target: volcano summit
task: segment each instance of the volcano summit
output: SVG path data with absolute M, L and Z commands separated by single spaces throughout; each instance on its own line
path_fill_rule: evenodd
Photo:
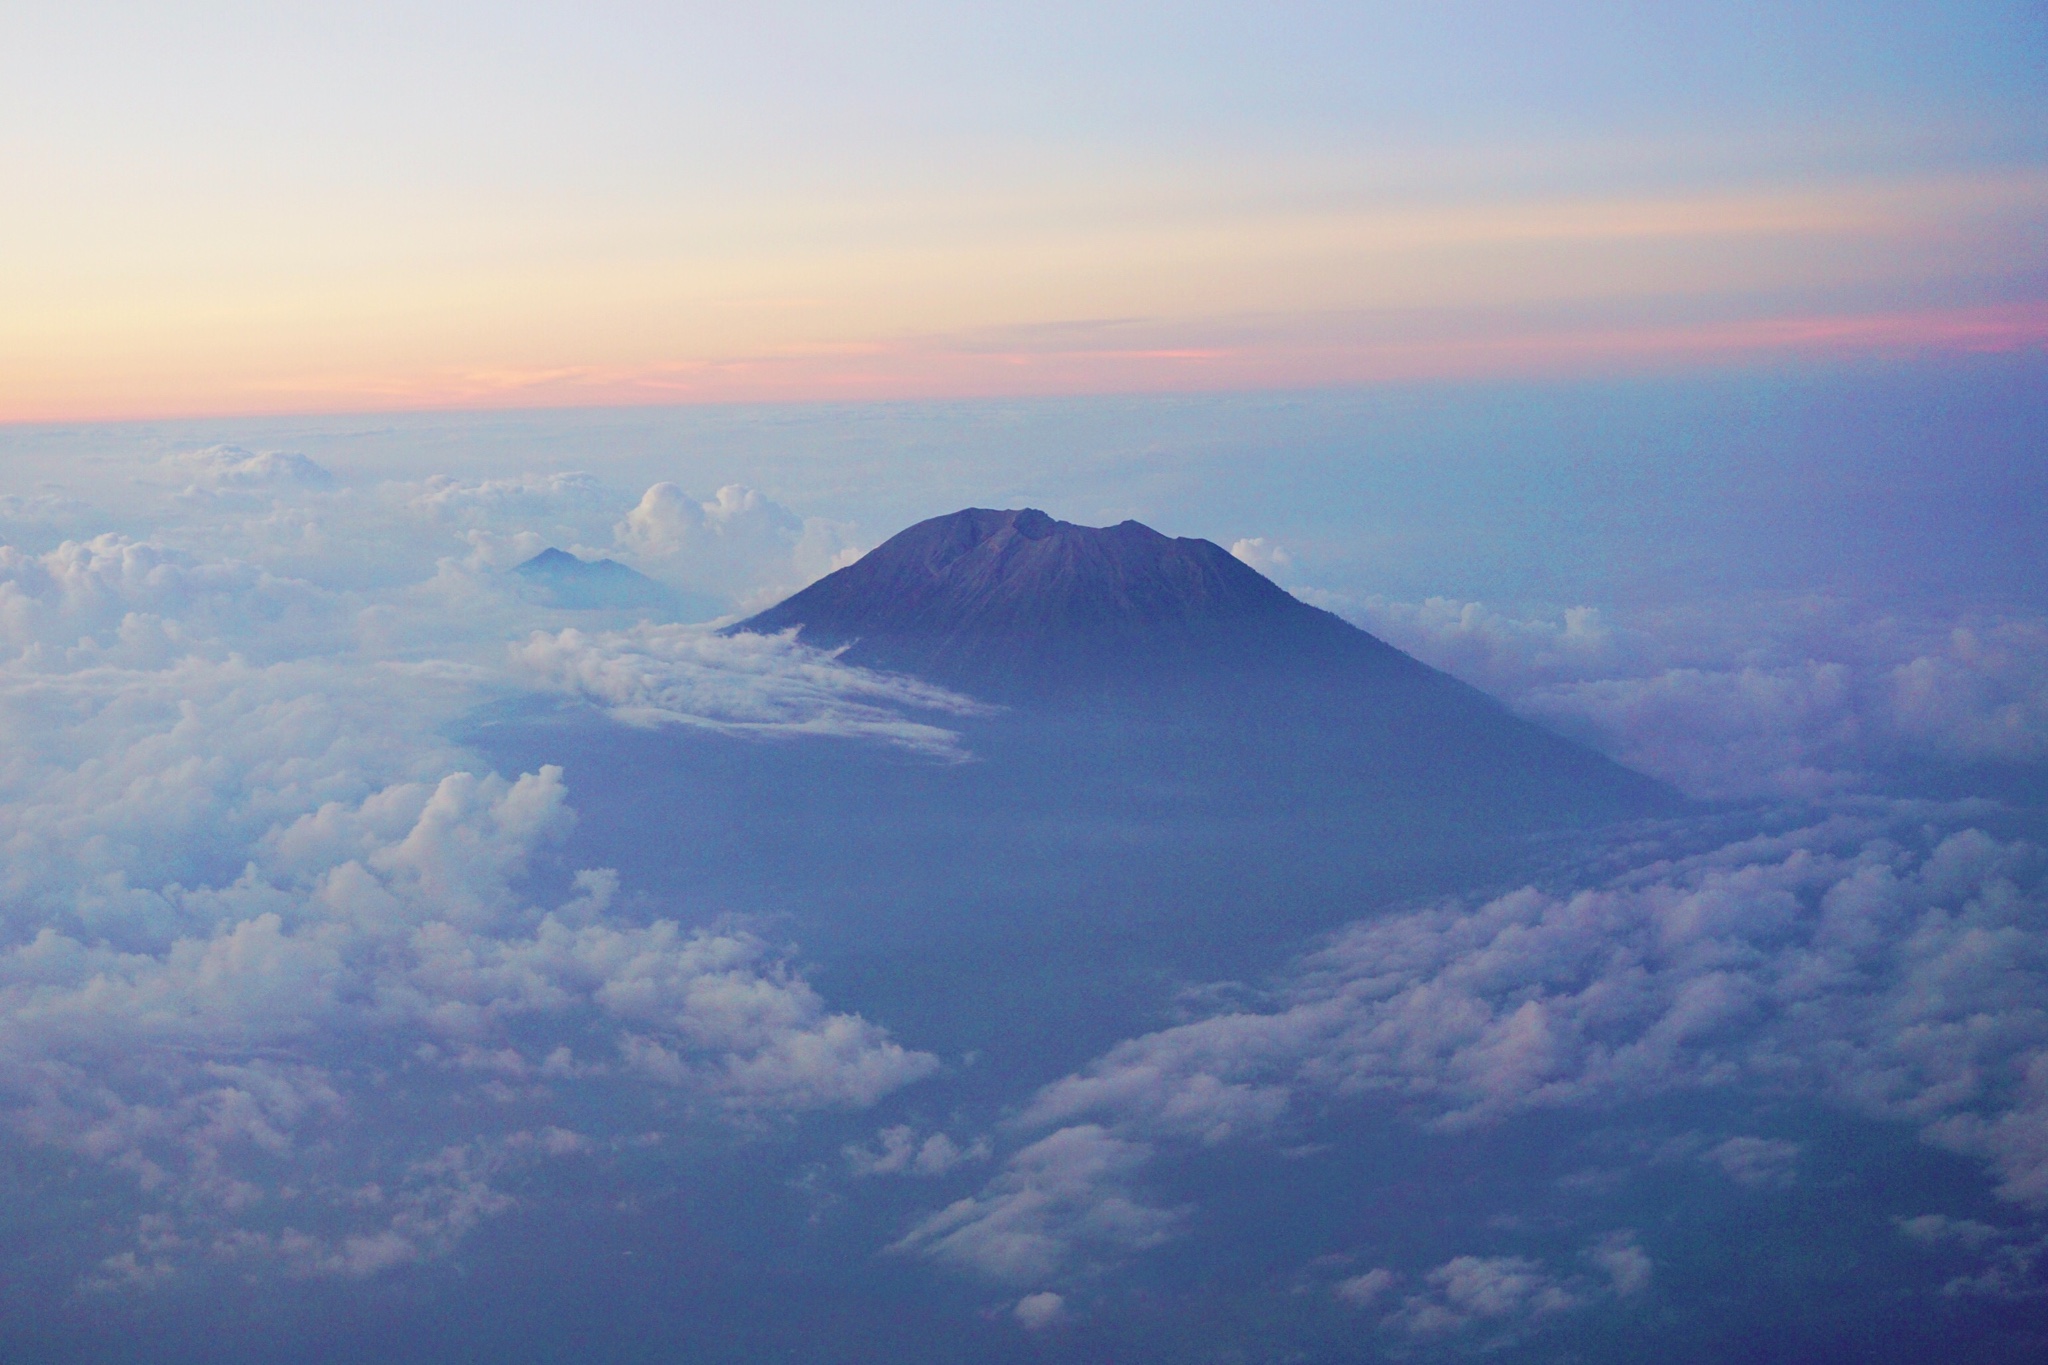
M 1333 616 L 1302 604 L 1209 540 L 1167 537 L 1135 521 L 1098 529 L 1055 520 L 1042 511 L 970 509 L 915 524 L 864 557 L 737 627 L 766 634 L 796 627 L 803 642 L 824 647 L 847 646 L 847 662 L 920 675 L 973 691 L 1007 698 L 1037 692 L 1062 692 L 1168 668 L 1243 662 L 1247 650 L 1270 650 L 1291 635 L 1299 649 L 1346 632 L 1379 645 Z

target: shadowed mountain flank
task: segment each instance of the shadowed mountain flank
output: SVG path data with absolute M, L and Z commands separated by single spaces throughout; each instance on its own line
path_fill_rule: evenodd
M 1097 529 L 1055 520 L 1041 511 L 970 509 L 915 524 L 852 564 L 730 630 L 768 633 L 796 629 L 802 642 L 842 650 L 846 662 L 918 676 L 1009 705 L 1038 725 L 1063 725 L 1100 756 L 1121 751 L 1133 771 L 1157 769 L 1162 778 L 1259 790 L 1322 807 L 1330 798 L 1515 817 L 1517 823 L 1651 814 L 1680 804 L 1664 787 L 1510 713 L 1498 702 L 1331 614 L 1301 602 L 1211 541 L 1168 537 L 1134 521 Z

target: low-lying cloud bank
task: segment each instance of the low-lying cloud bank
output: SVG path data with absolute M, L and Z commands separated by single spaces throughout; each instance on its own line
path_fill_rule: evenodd
M 548 545 L 618 558 L 737 610 L 843 560 L 848 534 L 733 487 L 701 501 L 663 484 L 637 496 L 581 474 L 354 484 L 300 456 L 219 448 L 178 454 L 142 472 L 151 510 L 115 525 L 70 496 L 0 497 L 0 1112 L 11 1141 L 76 1162 L 124 1193 L 65 1250 L 91 1286 L 149 1285 L 204 1270 L 362 1276 L 440 1256 L 514 1200 L 521 1171 L 597 1159 L 687 1126 L 755 1129 L 821 1108 L 864 1108 L 936 1071 L 937 1060 L 819 996 L 790 951 L 680 904 L 622 914 L 616 877 L 554 862 L 575 812 L 559 771 L 496 774 L 447 737 L 483 703 L 573 699 L 631 724 L 689 725 L 754 739 L 881 743 L 952 761 L 971 702 L 907 680 L 867 673 L 782 637 L 725 638 L 698 624 L 544 607 L 516 590 L 506 571 Z M 1186 1234 L 1197 1210 L 1156 1193 L 1152 1175 L 1176 1153 L 1225 1143 L 1282 1145 L 1322 1107 L 1360 1103 L 1446 1136 L 1559 1108 L 1592 1112 L 1675 1091 L 1796 1095 L 1903 1125 L 1980 1163 L 2019 1218 L 2048 1207 L 2048 878 L 2038 848 L 1976 829 L 1967 808 L 1847 803 L 1801 830 L 1563 886 L 1364 919 L 1303 958 L 1251 1005 L 1131 1039 L 1035 1095 L 990 1135 L 953 1116 L 942 1134 L 893 1123 L 841 1153 L 850 1179 L 912 1191 L 965 1180 L 971 1193 L 902 1223 L 896 1250 L 1012 1283 L 1018 1322 L 1050 1331 L 1081 1304 L 1046 1287 Z M 2016 616 L 1911 626 L 1828 603 L 1767 604 L 1744 620 L 1614 624 L 1585 609 L 1546 623 L 1434 601 L 1359 607 L 1371 629 L 1705 795 L 1836 797 L 1913 761 L 2027 763 L 2048 759 L 2048 632 Z M 1653 1284 L 1650 1254 L 1625 1230 L 1602 1226 L 1566 1258 L 1493 1253 L 1353 1268 L 1326 1293 L 1402 1340 L 1492 1340 Z M 2035 1283 L 2041 1237 L 1913 1208 L 1901 1235 L 1988 1258 L 1954 1292 Z M 1717 1131 L 1689 1151 L 1748 1189 L 1800 1179 L 1797 1143 Z M 1271 573 L 1289 570 L 1283 549 L 1246 544 Z
M 2048 618 L 2013 611 L 1945 611 L 1819 595 L 1717 601 L 1682 608 L 1616 613 L 1582 605 L 1547 614 L 1509 612 L 1476 602 L 1434 597 L 1419 603 L 1297 589 L 1302 597 L 1345 616 L 1391 643 L 1500 697 L 1522 713 L 1699 796 L 1724 799 L 1823 798 L 1851 792 L 1915 790 L 1931 776 L 2020 767 L 2048 773 Z M 1247 540 L 1236 547 L 1239 557 L 1286 580 L 1290 562 L 1278 548 Z
M 935 723 L 967 705 L 937 690 L 865 673 L 786 640 L 721 637 L 705 629 L 636 620 L 632 612 L 563 612 L 536 606 L 501 570 L 543 542 L 532 524 L 571 530 L 590 504 L 610 508 L 584 475 L 469 484 L 443 479 L 358 489 L 285 463 L 244 506 L 188 505 L 192 485 L 166 490 L 150 535 L 98 534 L 35 552 L 0 544 L 0 877 L 7 923 L 30 928 L 53 917 L 121 936 L 113 920 L 151 912 L 142 887 L 232 879 L 266 830 L 330 801 L 360 801 L 391 783 L 433 781 L 471 761 L 444 737 L 454 721 L 484 701 L 568 692 L 637 718 L 710 725 L 751 735 L 830 734 L 948 752 L 952 739 Z M 238 489 L 258 457 L 212 449 L 170 463 L 181 474 L 225 469 Z
M 1674 613 L 1629 628 L 1611 626 L 1592 607 L 1567 611 L 1559 622 L 1512 619 L 1473 603 L 1372 604 L 1360 617 L 1398 643 L 1498 692 L 1524 713 L 1606 748 L 1625 762 L 1709 797 L 1820 796 L 1881 786 L 1898 770 L 2048 763 L 2048 618 L 1988 613 L 1910 618 L 1840 600 L 1804 598 L 1739 604 L 1731 611 Z
M 1230 1010 L 1129 1040 L 1036 1094 L 1010 1124 L 1025 1143 L 983 1190 L 917 1222 L 899 1245 L 1008 1281 L 1043 1281 L 1170 1237 L 1183 1211 L 1146 1202 L 1146 1175 L 1158 1152 L 1226 1143 L 1284 1144 L 1317 1111 L 1334 1103 L 1376 1106 L 1425 1130 L 1452 1136 L 1544 1108 L 1602 1112 L 1648 1097 L 1685 1091 L 1818 1100 L 1877 1120 L 1914 1125 L 1924 1140 L 1983 1162 L 2000 1196 L 2029 1217 L 2048 1209 L 2048 850 L 1968 827 L 1968 810 L 1918 806 L 1850 816 L 1641 868 L 1580 891 L 1519 890 L 1478 905 L 1454 902 L 1355 922 L 1272 984 L 1263 1007 Z M 1741 1184 L 1791 1180 L 1797 1144 L 1738 1134 L 1699 1153 Z M 1458 1299 L 1449 1270 L 1440 1296 L 1413 1299 L 1396 1314 L 1414 1328 L 1441 1321 Z
M 748 737 L 827 736 L 959 757 L 955 735 L 931 722 L 968 705 L 939 691 L 863 673 L 785 639 L 724 639 L 704 628 L 536 607 L 502 573 L 526 554 L 622 518 L 632 505 L 585 476 L 352 487 L 304 457 L 220 448 L 177 455 L 145 474 L 162 483 L 153 526 L 0 549 L 0 1120 L 18 1140 L 86 1162 L 128 1188 L 119 1219 L 76 1231 L 94 1285 L 149 1284 L 212 1265 L 307 1274 L 366 1274 L 435 1256 L 510 1201 L 500 1177 L 536 1163 L 580 1160 L 683 1124 L 752 1124 L 821 1107 L 865 1107 L 938 1065 L 864 1018 L 830 1009 L 786 952 L 737 927 L 685 927 L 690 908 L 620 917 L 613 873 L 554 869 L 553 853 L 576 817 L 558 769 L 500 776 L 446 738 L 458 719 L 485 701 L 573 694 L 633 721 L 706 725 Z M 778 544 L 808 534 L 754 494 L 726 489 L 728 535 Z M 68 504 L 14 510 L 78 521 L 92 510 Z

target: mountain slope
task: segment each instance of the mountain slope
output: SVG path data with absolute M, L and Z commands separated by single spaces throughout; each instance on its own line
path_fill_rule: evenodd
M 866 556 L 730 630 L 771 633 L 794 628 L 803 642 L 842 650 L 848 663 L 914 674 L 1013 707 L 1014 724 L 978 747 L 1006 752 L 1040 770 L 1070 769 L 1074 783 L 1130 782 L 1232 790 L 1304 810 L 1358 805 L 1537 825 L 1661 813 L 1682 803 L 1663 786 L 1514 715 L 1493 699 L 1336 617 L 1294 598 L 1210 541 L 1167 537 L 1134 521 L 1095 529 L 1054 520 L 1041 511 L 970 509 L 913 525 Z

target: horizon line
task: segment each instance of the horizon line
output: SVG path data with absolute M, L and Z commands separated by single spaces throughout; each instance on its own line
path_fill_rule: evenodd
M 1439 384 L 1593 382 L 1696 372 L 1725 373 L 1772 365 L 1797 367 L 2048 353 L 2048 300 L 1976 306 L 1858 313 L 1811 313 L 1699 324 L 1541 329 L 1490 335 L 1249 345 L 989 346 L 956 334 L 801 349 L 723 360 L 678 360 L 619 366 L 443 367 L 409 376 L 356 376 L 259 385 L 219 404 L 127 403 L 54 407 L 0 414 L 0 429 L 272 418 L 948 402 L 1338 391 Z M 1120 321 L 1064 324 L 1067 330 L 1114 331 Z M 263 402 L 262 389 L 292 394 Z

